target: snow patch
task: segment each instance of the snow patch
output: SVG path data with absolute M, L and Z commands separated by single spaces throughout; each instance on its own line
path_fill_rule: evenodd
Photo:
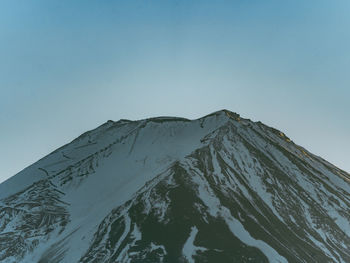
M 203 247 L 199 247 L 194 245 L 194 241 L 198 232 L 198 230 L 196 226 L 194 226 L 191 228 L 191 232 L 188 238 L 185 243 L 183 248 L 182 253 L 189 263 L 195 263 L 194 259 L 193 261 L 193 256 L 195 256 L 198 250 L 199 251 L 206 251 L 207 249 Z

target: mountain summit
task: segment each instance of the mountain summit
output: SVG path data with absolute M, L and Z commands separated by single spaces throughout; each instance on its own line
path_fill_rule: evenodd
M 156 263 L 197 262 L 350 262 L 350 175 L 291 141 L 284 133 L 261 123 L 242 118 L 237 114 L 225 109 L 195 120 L 170 117 L 152 118 L 138 121 L 122 120 L 115 122 L 109 121 L 97 128 L 87 132 L 22 171 L 0 185 L 0 262 L 38 262 L 43 263 L 68 262 L 119 262 L 123 263 L 148 262 Z

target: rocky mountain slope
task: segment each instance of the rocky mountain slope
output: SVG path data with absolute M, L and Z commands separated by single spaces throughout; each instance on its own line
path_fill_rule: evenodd
M 115 122 L 109 121 L 96 129 L 85 133 L 70 143 L 58 149 L 0 185 L 0 262 L 129 262 L 304 262 L 350 262 L 350 175 L 294 143 L 284 133 L 258 122 L 253 122 L 227 110 L 223 110 L 196 120 L 168 117 L 153 118 L 139 121 L 122 120 Z

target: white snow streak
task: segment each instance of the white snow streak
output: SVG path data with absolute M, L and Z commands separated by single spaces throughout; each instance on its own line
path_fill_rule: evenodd
M 195 263 L 194 259 L 193 261 L 193 256 L 196 255 L 197 251 L 206 251 L 207 249 L 202 247 L 198 247 L 194 245 L 194 241 L 198 232 L 198 230 L 196 226 L 191 227 L 191 231 L 190 235 L 186 241 L 183 248 L 182 252 L 184 256 L 188 261 L 190 263 Z

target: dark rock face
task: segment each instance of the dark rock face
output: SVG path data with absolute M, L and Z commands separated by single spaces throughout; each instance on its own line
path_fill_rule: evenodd
M 242 118 L 237 114 L 224 110 L 193 121 L 179 118 L 161 117 L 135 122 L 129 121 L 109 122 L 81 137 L 54 153 L 63 158 L 59 169 L 48 161 L 46 179 L 35 182 L 22 191 L 1 200 L 0 251 L 0 261 L 16 262 L 30 258 L 43 262 L 275 262 L 350 262 L 350 176 L 344 172 L 295 144 L 283 132 Z M 83 209 L 85 203 L 90 203 Z

